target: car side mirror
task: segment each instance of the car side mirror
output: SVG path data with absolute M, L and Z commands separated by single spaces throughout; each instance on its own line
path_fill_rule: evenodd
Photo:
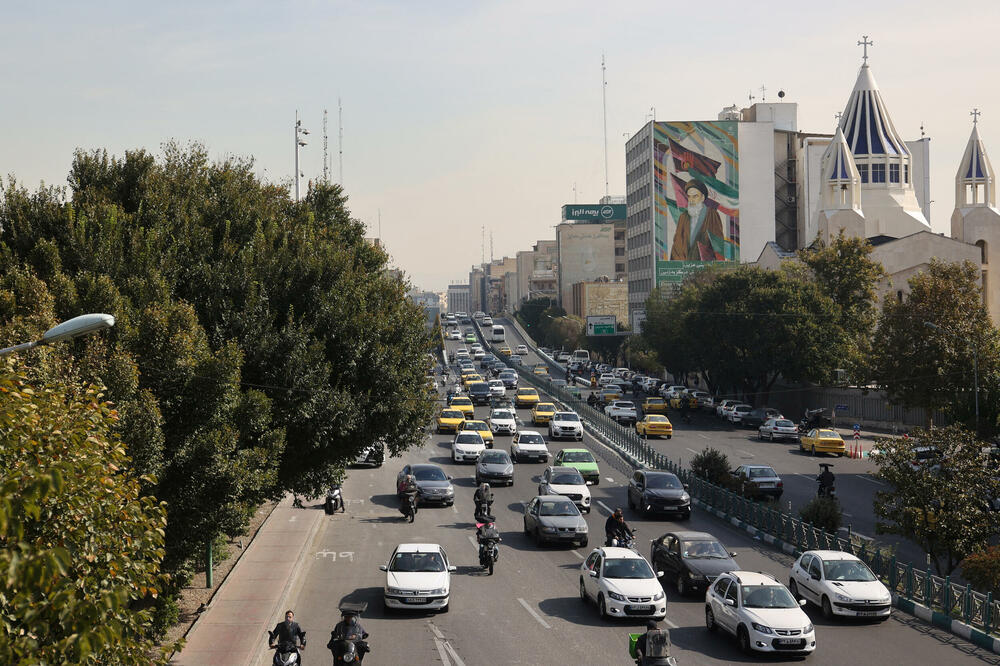
M 688 491 L 690 488 L 689 484 L 683 484 L 683 489 L 686 491 Z
M 725 603 L 727 606 L 734 607 L 736 606 L 735 600 L 726 598 L 728 599 L 725 599 Z
M 664 577 L 665 573 L 662 571 L 656 571 L 656 575 L 659 579 L 660 578 Z
M 731 551 L 729 554 L 730 557 L 733 558 L 737 557 L 737 552 Z
M 453 476 L 449 475 L 448 475 L 445 477 L 449 480 L 453 480 Z
M 594 485 L 593 484 L 593 482 L 589 480 L 587 480 L 586 482 L 585 480 L 585 485 L 588 486 Z
M 387 571 L 387 565 L 380 565 L 379 568 L 379 570 L 384 572 Z
M 814 572 L 810 574 L 812 579 L 815 580 L 820 580 L 820 575 Z
M 805 599 L 799 599 L 798 602 L 800 606 L 805 606 L 807 602 L 806 601 Z
M 451 565 L 448 567 L 448 571 L 451 572 L 456 572 L 457 570 L 457 566 L 453 565 Z
M 599 575 L 598 574 L 596 571 L 592 570 L 590 570 L 589 573 L 590 577 L 595 578 Z

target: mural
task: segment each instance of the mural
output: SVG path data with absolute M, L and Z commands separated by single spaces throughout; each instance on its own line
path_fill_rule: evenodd
M 657 282 L 678 283 L 691 271 L 703 267 L 704 262 L 725 261 L 739 261 L 739 200 L 738 125 L 736 121 L 711 122 L 658 122 L 654 124 L 655 212 L 655 230 L 657 258 Z

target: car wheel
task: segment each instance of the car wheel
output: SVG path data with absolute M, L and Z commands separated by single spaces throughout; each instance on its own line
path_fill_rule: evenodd
M 540 531 L 540 528 L 537 528 L 535 532 L 535 542 L 537 546 L 541 547 L 543 544 L 543 538 Z
M 591 511 L 591 507 L 587 507 L 586 509 L 585 507 L 584 513 L 589 514 Z
M 608 615 L 605 601 L 602 595 L 599 599 L 598 604 L 599 616 L 603 619 L 607 619 Z
M 672 438 L 672 435 L 666 435 L 666 437 L 668 440 Z
M 676 577 L 676 588 L 677 592 L 680 597 L 685 597 L 689 591 L 686 580 L 686 576 L 683 572 L 679 572 Z
M 828 597 L 824 595 L 822 599 L 822 611 L 824 618 L 828 620 L 833 619 L 834 615 L 831 603 Z
M 581 576 L 579 583 L 580 600 L 585 604 L 588 603 L 589 600 L 586 593 L 584 582 Z
M 450 604 L 447 604 L 441 608 L 439 612 L 443 614 L 449 612 L 449 608 Z
M 580 541 L 580 548 L 585 548 L 587 547 L 589 542 L 588 538 L 585 537 L 585 538 Z
M 526 520 L 524 520 L 523 523 L 523 532 L 526 536 L 530 534 Z
M 811 454 L 814 458 L 817 454 L 815 446 L 814 444 L 811 448 Z
M 706 605 L 705 610 L 705 618 L 706 628 L 709 632 L 713 632 L 717 629 L 717 625 L 715 621 L 714 614 L 710 606 Z
M 749 635 L 747 629 L 741 625 L 738 630 L 737 636 L 740 649 L 744 654 L 753 654 L 753 650 L 750 641 Z
M 797 585 L 794 579 L 790 579 L 788 587 L 789 591 L 795 600 L 799 600 L 803 598 L 800 595 L 797 588 Z
M 763 434 L 759 429 L 758 431 L 758 440 L 763 441 L 765 438 Z

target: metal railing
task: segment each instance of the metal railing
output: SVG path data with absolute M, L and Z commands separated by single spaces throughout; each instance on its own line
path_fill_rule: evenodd
M 689 494 L 704 504 L 793 546 L 797 553 L 813 549 L 836 550 L 851 553 L 866 563 L 891 591 L 903 598 L 923 605 L 989 633 L 996 633 L 1000 627 L 1000 600 L 966 586 L 916 568 L 911 563 L 898 561 L 896 556 L 862 538 L 832 534 L 803 521 L 782 509 L 748 499 L 739 494 L 695 476 L 689 469 L 656 451 L 632 429 L 626 428 L 563 387 L 552 384 L 550 379 L 520 365 L 513 365 L 519 375 L 526 383 L 558 400 L 579 414 L 590 430 L 599 434 L 621 453 L 629 464 L 675 473 L 689 488 Z M 509 360 L 484 340 L 498 358 Z

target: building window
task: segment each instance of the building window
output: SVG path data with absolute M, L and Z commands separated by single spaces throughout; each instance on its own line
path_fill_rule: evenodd
M 616 264 L 615 269 L 617 273 L 624 273 L 625 271 L 625 264 Z
M 988 265 L 987 244 L 985 240 L 980 240 L 975 243 L 976 246 L 980 248 L 981 254 L 981 265 Z
M 868 164 L 858 164 L 857 167 L 859 172 L 860 178 L 861 183 L 868 183 Z
M 886 183 L 886 171 L 884 163 L 876 163 L 871 165 L 871 179 L 873 183 Z
M 900 289 L 897 292 L 897 299 L 899 303 L 903 303 L 903 293 Z
M 623 247 L 615 247 L 615 256 L 624 256 L 625 252 L 625 248 Z
M 908 183 L 910 182 L 909 173 L 909 166 L 908 164 L 904 164 L 904 183 Z
M 889 175 L 891 183 L 900 183 L 900 173 L 899 164 L 895 163 L 891 163 L 889 166 Z

